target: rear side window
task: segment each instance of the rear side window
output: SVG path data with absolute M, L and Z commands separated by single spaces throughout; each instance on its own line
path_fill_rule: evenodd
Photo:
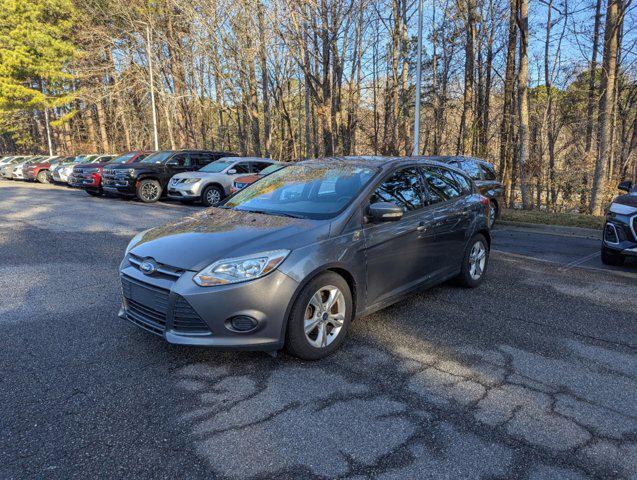
M 458 163 L 458 167 L 462 170 L 466 172 L 473 180 L 482 180 L 484 176 L 484 172 L 478 163 L 474 161 L 470 160 L 459 160 Z
M 370 203 L 386 202 L 390 202 L 402 207 L 404 211 L 409 211 L 418 209 L 423 207 L 424 203 L 424 193 L 420 179 L 418 168 L 406 168 L 396 171 L 379 185 L 370 198 Z
M 191 156 L 194 165 L 200 166 L 204 166 L 210 163 L 215 160 L 217 158 L 209 154 L 201 153 L 192 153 Z
M 179 166 L 186 166 L 186 167 L 191 165 L 191 160 L 189 155 L 187 154 L 177 154 L 169 161 L 171 164 L 175 164 Z
M 470 180 L 465 176 L 457 172 L 450 171 L 450 173 L 455 181 L 461 188 L 463 195 L 472 193 L 472 188 Z
M 444 201 L 459 197 L 463 194 L 463 190 L 456 180 L 452 171 L 439 167 L 429 167 L 422 170 L 424 179 L 428 189 L 428 200 L 430 204 L 438 203 Z

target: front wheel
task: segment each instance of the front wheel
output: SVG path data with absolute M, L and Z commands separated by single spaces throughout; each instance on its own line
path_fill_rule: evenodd
M 623 255 L 615 253 L 611 251 L 605 247 L 602 247 L 601 252 L 601 259 L 603 264 L 614 266 L 619 266 L 623 265 L 625 261 L 625 257 Z
M 316 360 L 326 357 L 338 349 L 345 339 L 353 316 L 353 305 L 351 291 L 346 281 L 339 275 L 333 272 L 326 272 L 313 279 L 302 289 L 291 310 L 287 327 L 285 347 L 290 354 L 305 360 Z
M 47 171 L 39 171 L 36 178 L 39 183 L 45 184 L 49 183 L 49 177 Z
M 89 195 L 94 197 L 98 197 L 102 195 L 102 192 L 98 190 L 85 190 Z
M 468 243 L 463 256 L 461 272 L 456 279 L 458 284 L 462 286 L 472 288 L 476 287 L 482 282 L 488 266 L 489 252 L 489 245 L 483 234 L 475 234 Z
M 140 181 L 137 188 L 137 196 L 142 202 L 147 203 L 152 203 L 157 201 L 161 196 L 162 191 L 161 184 L 157 180 L 151 179 L 146 179 Z
M 217 186 L 211 185 L 204 189 L 202 196 L 202 203 L 206 206 L 216 206 L 220 203 L 224 196 L 224 192 Z

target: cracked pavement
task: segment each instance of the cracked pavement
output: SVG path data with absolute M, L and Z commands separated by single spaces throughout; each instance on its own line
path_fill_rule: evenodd
M 180 216 L 193 208 L 174 205 L 144 205 L 112 199 L 85 198 L 82 192 L 5 182 L 0 184 L 0 323 L 3 333 L 0 385 L 0 478 L 236 478 L 526 479 L 637 478 L 637 273 L 572 268 L 564 271 L 548 263 L 501 252 L 493 253 L 487 281 L 478 289 L 466 290 L 444 285 L 413 296 L 400 303 L 354 322 L 348 341 L 338 353 L 318 363 L 303 362 L 282 354 L 275 358 L 259 353 L 233 353 L 170 345 L 116 318 L 119 296 L 117 266 L 132 231 Z

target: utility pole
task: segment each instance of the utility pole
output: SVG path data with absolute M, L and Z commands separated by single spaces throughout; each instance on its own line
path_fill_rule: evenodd
M 154 89 L 153 70 L 152 66 L 151 43 L 151 37 L 150 26 L 147 22 L 146 26 L 147 48 L 147 54 L 149 70 L 150 84 L 151 101 L 152 115 L 152 119 L 154 138 L 154 149 L 159 150 L 158 132 L 157 127 L 157 122 L 155 100 Z
M 49 113 L 48 106 L 45 106 L 44 108 L 45 124 L 47 136 L 48 148 L 49 152 L 49 156 L 53 156 L 53 152 L 51 135 L 49 119 Z
M 414 128 L 414 139 L 412 156 L 419 156 L 420 119 L 421 89 L 422 49 L 422 37 L 423 19 L 422 4 L 423 0 L 418 0 L 418 39 L 417 56 L 416 89 L 415 109 Z

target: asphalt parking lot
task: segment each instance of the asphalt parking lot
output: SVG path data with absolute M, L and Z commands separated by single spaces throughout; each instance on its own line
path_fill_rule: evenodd
M 221 353 L 203 349 L 172 346 L 117 318 L 119 295 L 117 268 L 128 240 L 135 232 L 201 209 L 166 203 L 147 205 L 111 198 L 98 199 L 65 188 L 0 181 L 0 325 L 2 329 L 0 400 L 0 478 L 378 478 L 522 479 L 637 478 L 637 268 L 633 263 L 617 271 L 605 269 L 593 255 L 600 245 L 597 240 L 553 235 L 542 244 L 543 234 L 504 227 L 496 229 L 488 279 L 479 289 L 467 290 L 445 285 L 414 296 L 401 303 L 354 322 L 349 341 L 336 355 L 317 363 L 302 362 L 282 354 L 275 358 L 259 353 Z

